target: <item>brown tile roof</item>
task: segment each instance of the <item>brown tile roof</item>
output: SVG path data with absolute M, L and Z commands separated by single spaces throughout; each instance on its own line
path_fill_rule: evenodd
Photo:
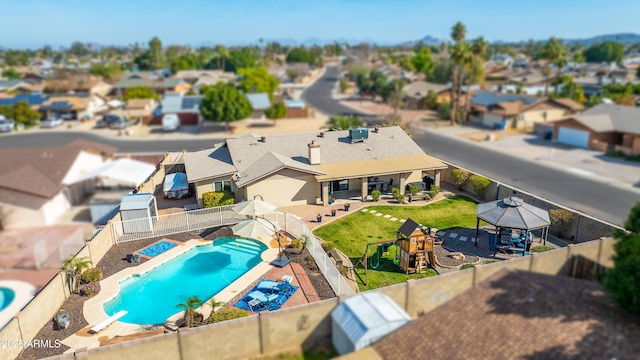
M 82 139 L 79 139 L 64 146 L 0 149 L 0 168 L 5 169 L 0 176 L 0 188 L 26 193 L 46 198 L 52 198 L 64 187 L 63 180 L 76 160 L 81 151 L 97 152 L 104 156 L 109 156 L 118 150 L 112 147 Z
M 551 101 L 561 105 L 571 110 L 572 111 L 580 111 L 585 109 L 585 107 L 581 104 L 571 99 L 567 98 L 558 98 L 551 100 Z
M 71 106 L 71 110 L 77 111 L 79 110 L 83 110 L 87 109 L 92 98 L 88 96 L 72 96 L 74 95 L 66 96 L 61 96 L 57 95 L 51 97 L 47 100 L 43 102 L 40 106 L 47 106 L 51 105 L 55 102 L 66 102 Z
M 637 359 L 640 352 L 640 316 L 627 314 L 618 308 L 600 284 L 561 276 L 554 276 L 514 270 L 503 270 L 439 307 L 379 341 L 372 346 L 383 359 L 608 359 Z
M 147 107 L 151 103 L 155 101 L 152 99 L 129 99 L 126 104 L 126 109 L 143 109 Z

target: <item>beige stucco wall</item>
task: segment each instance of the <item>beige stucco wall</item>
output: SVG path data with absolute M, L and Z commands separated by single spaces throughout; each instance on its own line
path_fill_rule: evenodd
M 36 226 L 49 225 L 60 215 L 70 207 L 63 193 L 59 192 L 54 198 L 48 199 L 14 191 L 9 191 L 2 189 L 0 192 L 0 202 L 4 218 L 4 226 L 8 228 Z
M 200 206 L 203 206 L 202 199 L 202 194 L 209 192 L 214 192 L 213 185 L 214 181 L 226 180 L 230 180 L 230 176 L 224 176 L 226 177 L 212 178 L 213 179 L 199 181 L 194 183 L 195 190 L 197 199 Z M 231 186 L 234 186 L 233 181 Z
M 252 199 L 257 195 L 261 195 L 265 201 L 277 206 L 286 206 L 306 204 L 316 204 L 316 197 L 320 197 L 320 185 L 313 175 L 299 172 L 294 170 L 284 169 L 275 174 L 253 184 L 246 186 L 246 199 Z
M 518 128 L 533 128 L 535 122 L 553 122 L 562 119 L 570 113 L 563 109 L 547 109 L 545 110 L 528 111 L 524 113 L 524 120 L 518 120 Z M 546 112 L 546 118 L 542 115 Z

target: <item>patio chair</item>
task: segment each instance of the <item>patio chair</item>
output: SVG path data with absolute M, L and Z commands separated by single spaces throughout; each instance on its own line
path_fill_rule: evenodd
M 259 310 L 263 307 L 269 310 L 269 304 L 276 300 L 279 295 L 277 294 L 272 294 L 266 295 L 262 292 L 258 290 L 255 290 L 246 295 L 250 299 L 247 303 L 253 312 L 254 307 Z

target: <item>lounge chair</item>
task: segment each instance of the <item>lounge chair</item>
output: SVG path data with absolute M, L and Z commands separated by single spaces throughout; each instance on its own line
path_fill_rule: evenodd
M 289 276 L 289 278 L 283 278 L 281 282 L 278 281 L 266 280 L 261 281 L 257 286 L 258 291 L 271 292 L 269 293 L 277 292 L 290 293 L 292 289 L 291 284 L 293 277 Z M 284 275 L 287 276 L 289 275 Z
M 252 312 L 254 307 L 259 308 L 264 306 L 264 308 L 268 309 L 269 304 L 277 299 L 279 295 L 277 293 L 275 294 L 266 295 L 262 292 L 258 290 L 255 290 L 246 295 L 250 299 L 247 303 L 252 310 Z
M 128 312 L 124 310 L 120 310 L 115 314 L 111 316 L 99 323 L 97 325 L 90 329 L 90 333 L 98 333 L 98 332 L 103 330 L 113 323 L 121 318 L 127 314 Z

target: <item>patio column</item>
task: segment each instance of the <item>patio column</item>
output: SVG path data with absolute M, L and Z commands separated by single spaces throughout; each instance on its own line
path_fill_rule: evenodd
M 322 199 L 324 207 L 329 205 L 329 182 L 326 181 L 321 183 L 322 187 Z
M 440 186 L 441 170 L 435 170 L 434 175 L 434 185 L 439 186 Z
M 405 194 L 405 187 L 406 179 L 406 175 L 405 173 L 401 173 L 400 175 L 399 186 L 400 194 Z
M 364 177 L 362 178 L 361 179 L 361 191 L 362 201 L 366 201 L 367 200 L 368 192 L 368 178 Z

